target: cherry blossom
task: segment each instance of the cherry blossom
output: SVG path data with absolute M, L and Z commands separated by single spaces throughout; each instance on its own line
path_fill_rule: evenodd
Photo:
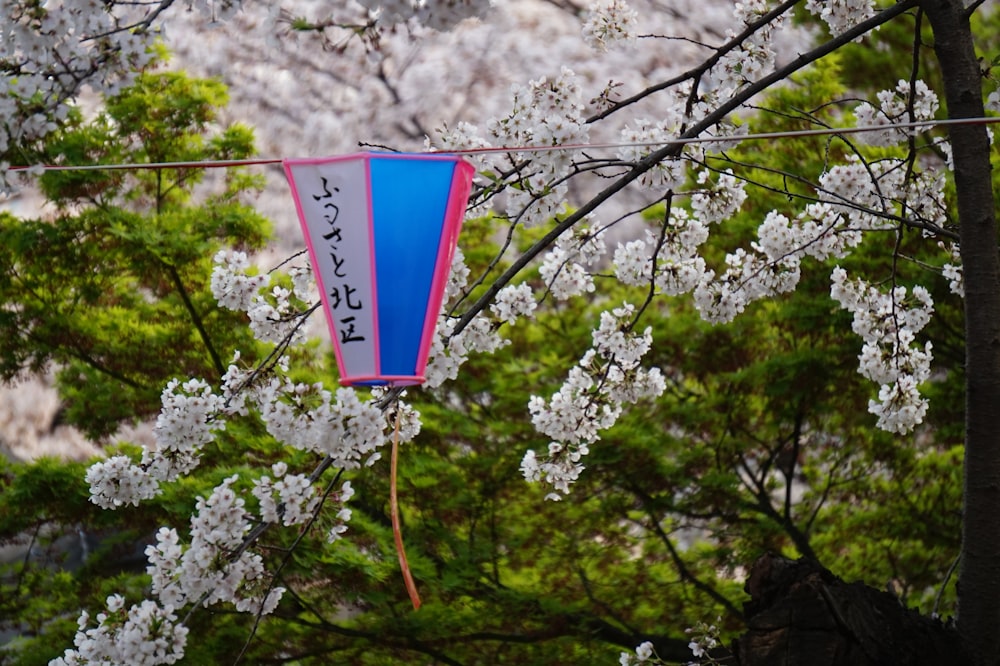
M 831 32 L 835 34 L 841 33 L 869 18 L 874 14 L 874 0 L 807 0 L 806 9 L 816 15 L 827 23 Z
M 266 522 L 279 523 L 288 526 L 304 523 L 309 519 L 318 505 L 320 500 L 307 475 L 299 474 L 287 474 L 287 464 L 280 462 L 271 465 L 275 480 L 266 474 L 255 480 L 252 493 L 259 501 L 261 519 Z
M 624 0 L 598 0 L 589 7 L 589 14 L 583 26 L 583 36 L 586 43 L 596 50 L 605 51 L 610 48 L 634 43 L 636 39 L 638 16 Z
M 831 296 L 854 315 L 852 327 L 865 343 L 859 358 L 859 373 L 880 385 L 878 399 L 869 402 L 869 411 L 878 417 L 878 426 L 882 429 L 903 434 L 910 432 L 922 421 L 927 408 L 927 400 L 918 392 L 918 386 L 930 377 L 931 345 L 928 341 L 922 348 L 917 344 L 916 335 L 930 320 L 933 304 L 929 292 L 923 287 L 915 286 L 909 291 L 901 285 L 884 293 L 859 280 L 848 281 L 846 271 L 838 267 L 831 277 Z
M 892 127 L 900 122 L 923 121 L 933 118 L 939 106 L 937 97 L 922 80 L 915 81 L 912 92 L 910 82 L 901 79 L 894 90 L 881 91 L 877 95 L 879 102 L 878 108 L 867 102 L 863 102 L 854 110 L 858 126 L 885 126 L 886 130 L 863 133 L 862 138 L 871 145 L 882 146 L 894 145 L 914 135 L 914 130 Z
M 78 630 L 74 639 L 75 649 L 67 649 L 62 656 L 50 662 L 54 666 L 81 666 L 95 664 L 136 664 L 142 666 L 153 666 L 176 663 L 183 657 L 188 631 L 186 627 L 178 623 L 178 619 L 172 607 L 162 607 L 147 599 L 125 611 L 123 598 L 119 595 L 113 595 L 107 598 L 107 611 L 96 615 L 97 627 L 89 628 L 89 614 L 83 612 L 78 621 Z
M 511 325 L 515 324 L 518 318 L 531 315 L 537 306 L 530 285 L 526 284 L 509 285 L 500 291 L 490 309 L 494 316 L 500 321 Z

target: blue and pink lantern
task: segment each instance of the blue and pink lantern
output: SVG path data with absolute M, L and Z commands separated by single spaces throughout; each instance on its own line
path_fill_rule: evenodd
M 402 386 L 422 383 L 434 331 L 472 183 L 475 168 L 457 156 L 431 154 L 361 153 L 338 157 L 284 160 L 284 167 L 295 201 L 327 318 L 343 385 Z

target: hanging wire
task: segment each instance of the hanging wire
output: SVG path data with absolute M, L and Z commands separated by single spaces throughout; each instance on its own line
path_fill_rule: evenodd
M 1000 121 L 1000 117 L 965 118 L 919 121 L 878 125 L 870 125 L 845 128 L 824 128 L 770 132 L 740 135 L 691 137 L 645 142 L 618 142 L 529 146 L 507 146 L 414 152 L 406 154 L 447 155 L 468 155 L 498 153 L 527 153 L 561 151 L 586 151 L 641 147 L 661 147 L 671 145 L 680 145 L 722 143 L 818 136 L 826 136 L 864 133 L 868 132 L 927 128 L 956 125 L 996 124 Z M 6 171 L 15 172 L 83 171 L 94 170 L 131 170 L 176 168 L 218 168 L 278 164 L 283 162 L 285 158 L 253 158 L 237 160 L 219 160 L 81 165 L 23 165 L 9 166 Z

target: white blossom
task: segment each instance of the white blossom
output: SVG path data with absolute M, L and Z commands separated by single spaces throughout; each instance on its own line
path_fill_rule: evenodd
M 656 654 L 653 645 L 650 641 L 645 641 L 636 647 L 634 654 L 629 652 L 621 652 L 619 659 L 620 666 L 635 666 L 649 662 L 655 658 Z
M 855 110 L 856 121 L 858 126 L 887 128 L 883 130 L 866 131 L 861 135 L 862 139 L 871 145 L 880 146 L 894 145 L 915 135 L 916 131 L 912 128 L 897 128 L 892 126 L 900 123 L 914 121 L 925 121 L 933 118 L 939 106 L 938 98 L 923 81 L 917 80 L 911 93 L 910 81 L 900 80 L 894 90 L 883 90 L 876 94 L 879 103 L 877 107 L 867 102 L 862 102 Z
M 774 67 L 776 55 L 772 47 L 772 36 L 775 30 L 781 26 L 782 18 L 776 18 L 764 24 L 757 23 L 771 8 L 765 0 L 748 0 L 735 3 L 733 13 L 739 24 L 741 34 L 743 29 L 752 25 L 757 25 L 757 29 L 744 39 L 733 49 L 723 54 L 718 63 L 711 69 L 712 85 L 715 99 L 724 99 L 730 97 L 743 87 L 770 73 Z M 734 39 L 738 33 L 732 29 L 727 29 L 727 38 Z
M 190 542 L 185 549 L 181 544 L 175 529 L 161 528 L 157 534 L 157 543 L 146 548 L 148 561 L 147 572 L 151 575 L 154 593 L 166 607 L 178 607 L 192 603 L 201 603 L 206 606 L 220 602 L 232 603 L 239 611 L 271 613 L 285 591 L 280 587 L 271 587 L 260 556 L 248 549 L 239 550 L 251 526 L 244 501 L 232 488 L 238 477 L 234 475 L 215 488 L 208 498 L 199 498 L 190 525 Z
M 158 494 L 159 486 L 156 480 L 140 467 L 136 465 L 127 456 L 114 456 L 106 460 L 95 463 L 88 468 L 85 479 L 90 485 L 90 501 L 104 509 L 115 509 L 125 505 L 137 506 L 140 501 L 150 499 Z
M 626 303 L 617 309 L 600 313 L 600 326 L 593 332 L 593 346 L 601 357 L 612 361 L 623 370 L 630 370 L 638 365 L 641 359 L 652 345 L 652 328 L 648 327 L 640 334 L 636 334 L 631 331 L 632 320 L 635 315 L 635 308 L 632 304 Z
M 241 353 L 236 351 L 231 362 L 222 378 L 222 388 L 223 412 L 228 415 L 241 415 L 246 416 L 249 412 L 248 404 L 255 402 L 259 399 L 257 387 L 254 380 L 258 377 L 257 369 L 250 367 L 241 367 L 239 364 L 241 360 Z
M 250 327 L 255 338 L 261 341 L 277 344 L 287 339 L 294 343 L 301 342 L 304 338 L 298 317 L 299 313 L 291 301 L 292 291 L 275 284 L 268 293 L 255 293 L 247 310 L 250 321 Z
M 182 384 L 179 379 L 172 379 L 161 393 L 162 408 L 154 427 L 157 446 L 155 450 L 144 449 L 142 463 L 152 476 L 161 481 L 170 481 L 198 466 L 200 449 L 214 438 L 214 432 L 225 428 L 223 398 L 215 394 L 207 383 L 198 379 L 190 379 Z
M 112 595 L 107 600 L 108 612 L 99 613 L 96 618 L 97 626 L 89 629 L 89 614 L 83 611 L 78 620 L 78 629 L 74 639 L 75 649 L 67 649 L 62 656 L 49 662 L 51 666 L 81 666 L 95 664 L 134 664 L 138 666 L 156 666 L 175 663 L 183 657 L 187 639 L 188 629 L 179 623 L 173 608 L 161 606 L 147 599 L 125 611 L 122 596 Z
M 824 199 L 801 210 L 764 212 L 754 243 L 728 251 L 723 264 L 708 265 L 700 253 L 712 227 L 736 215 L 747 201 L 743 182 L 728 173 L 700 169 L 690 192 L 690 211 L 669 208 L 663 221 L 618 244 L 611 268 L 598 266 L 604 243 L 568 234 L 544 254 L 538 271 L 555 300 L 596 293 L 595 273 L 612 271 L 623 284 L 647 289 L 652 296 L 691 294 L 706 321 L 728 322 L 754 301 L 795 288 L 802 259 L 842 257 L 860 242 L 864 231 L 894 228 L 899 218 L 943 225 L 944 178 L 930 171 L 910 173 L 899 159 L 867 163 L 855 158 L 822 174 L 817 192 Z M 137 503 L 197 465 L 201 450 L 225 424 L 223 416 L 260 414 L 270 434 L 286 445 L 332 457 L 347 470 L 376 461 L 394 419 L 347 388 L 335 392 L 241 365 L 238 352 L 221 380 L 220 396 L 199 379 L 168 384 L 156 428 L 157 448 L 144 451 L 141 465 L 117 455 L 87 470 L 93 502 L 108 508 Z M 124 596 L 111 596 L 94 629 L 82 614 L 75 647 L 54 663 L 147 663 L 135 655 L 155 653 L 152 663 L 171 663 L 182 656 L 186 631 L 172 614 L 186 604 L 225 602 L 247 612 L 271 612 L 281 598 L 256 553 L 243 542 L 253 522 L 231 476 L 198 503 L 187 544 L 173 528 L 162 527 L 147 552 L 154 600 L 127 609 Z M 595 80 L 595 71 L 580 77 L 565 69 L 511 88 L 509 108 L 478 127 L 462 121 L 442 131 L 438 141 L 445 148 L 512 146 L 512 152 L 470 156 L 480 169 L 475 179 L 485 193 L 477 205 L 496 205 L 500 213 L 527 226 L 544 224 L 569 209 L 575 151 L 516 152 L 523 145 L 557 147 L 588 142 L 591 132 L 581 82 Z M 546 444 L 523 455 L 520 471 L 528 481 L 548 483 L 556 500 L 579 478 L 590 449 L 631 403 L 661 395 L 667 385 L 663 371 L 642 364 L 653 343 L 651 327 L 640 325 L 635 307 L 628 303 L 602 312 L 588 349 L 554 393 L 531 397 L 527 410 Z M 105 57 L 115 60 L 98 89 L 114 93 L 128 78 L 123 65 L 147 63 L 146 34 L 108 29 L 128 23 L 107 9 L 95 12 L 86 26 L 70 10 L 74 3 L 51 2 L 42 29 L 67 38 L 42 49 L 26 24 L 0 25 L 0 52 L 10 61 L 32 65 L 0 91 L 0 117 L 16 136 L 0 130 L 0 153 L 12 141 L 43 135 L 58 126 L 59 110 L 30 114 L 12 122 L 37 92 L 48 106 L 71 93 L 77 81 L 45 66 L 65 62 L 67 69 Z M 924 289 L 878 290 L 835 271 L 831 293 L 854 315 L 854 329 L 862 338 L 858 371 L 880 387 L 869 407 L 883 429 L 906 433 L 922 420 L 927 406 L 918 388 L 930 375 L 931 347 L 916 340 L 933 308 Z M 716 64 L 697 90 L 680 87 L 663 94 L 652 118 L 629 119 L 620 137 L 631 144 L 616 156 L 626 164 L 636 164 L 716 108 L 714 104 L 774 69 L 773 25 L 761 25 Z M 290 270 L 291 289 L 271 284 L 270 276 L 255 273 L 245 252 L 218 252 L 210 285 L 221 306 L 246 313 L 257 339 L 277 344 L 296 331 L 301 320 L 294 301 L 315 301 L 315 286 L 307 266 Z M 489 353 L 506 345 L 497 328 L 534 312 L 538 306 L 528 285 L 505 286 L 489 309 L 456 333 L 457 318 L 442 312 L 427 371 L 428 388 L 454 378 L 471 353 Z M 361 0 L 379 26 L 406 23 L 398 32 L 410 39 L 424 27 L 441 28 L 486 11 L 488 0 Z M 251 483 L 263 521 L 299 525 L 317 511 L 319 500 L 308 476 L 290 473 L 281 461 Z M 913 135 L 894 126 L 902 120 L 932 118 L 937 108 L 937 98 L 919 81 L 912 92 L 907 81 L 856 108 L 857 123 L 885 126 L 871 141 L 880 146 Z M 583 29 L 584 41 L 600 50 L 635 40 L 638 18 L 624 0 L 599 0 L 591 6 Z M 692 187 L 688 167 L 708 149 L 696 145 L 653 166 L 639 181 L 657 197 Z M 872 0 L 808 0 L 806 6 L 838 33 L 874 14 Z M 352 511 L 344 505 L 354 490 L 345 482 L 325 523 L 331 542 L 345 535 Z M 745 0 L 733 4 L 737 32 L 755 24 L 773 5 L 763 0 Z M 456 250 L 445 302 L 463 298 L 471 273 Z M 222 20 L 240 8 L 234 0 L 189 0 L 188 5 Z M 391 104 L 374 104 L 360 82 L 350 105 L 370 110 L 369 127 L 389 126 L 376 110 Z M 399 439 L 410 442 L 420 430 L 420 415 L 399 402 Z M 656 655 L 647 641 L 620 656 L 622 665 L 650 661 Z M 711 132 L 736 142 L 746 126 L 723 120 Z M 958 255 L 941 269 L 956 293 L 962 290 Z M 715 643 L 699 636 L 689 645 L 697 658 Z M 470 84 L 468 99 L 484 96 Z M 310 125 L 309 136 L 330 135 Z M 372 59 L 390 58 L 371 48 Z
M 386 435 L 402 443 L 406 443 L 414 440 L 420 432 L 422 425 L 420 412 L 415 409 L 409 404 L 403 401 L 400 396 L 386 413 L 386 420 L 392 432 Z M 379 394 L 373 391 L 373 398 Z
M 467 354 L 463 348 L 450 344 L 450 335 L 457 320 L 443 315 L 438 318 L 438 321 L 429 351 L 427 365 L 425 369 L 425 387 L 434 388 L 441 386 L 444 382 L 457 379 L 459 367 L 467 360 Z
M 114 95 L 135 80 L 135 74 L 152 61 L 154 53 L 150 47 L 156 35 L 155 31 L 124 30 L 119 27 L 129 25 L 145 16 L 145 8 L 128 3 L 66 2 L 46 2 L 37 7 L 5 2 L 5 19 L 0 26 L 0 60 L 16 64 L 16 76 L 6 76 L 0 83 L 0 151 L 5 153 L 15 144 L 25 144 L 41 139 L 56 129 L 68 116 L 67 102 L 76 97 L 85 84 L 99 94 Z
M 543 77 L 530 81 L 526 86 L 516 85 L 511 87 L 512 107 L 508 115 L 491 118 L 485 125 L 491 144 L 502 146 L 555 146 L 585 143 L 589 140 L 589 129 L 583 114 L 584 107 L 578 78 L 570 68 L 563 67 L 557 77 Z M 505 158 L 516 164 L 529 160 L 530 164 L 518 182 L 518 188 L 507 188 L 505 208 L 507 215 L 527 227 L 539 225 L 562 213 L 566 208 L 567 185 L 559 181 L 572 163 L 571 152 L 552 150 L 529 154 L 513 151 Z
M 592 277 L 581 264 L 571 261 L 566 250 L 558 247 L 546 253 L 539 271 L 549 290 L 556 299 L 563 300 L 582 294 L 595 291 L 595 287 Z
M 921 423 L 927 408 L 927 400 L 918 392 L 918 386 L 930 377 L 931 345 L 929 341 L 921 348 L 916 341 L 916 334 L 929 322 L 933 307 L 929 291 L 917 285 L 909 291 L 900 285 L 884 293 L 859 280 L 848 281 L 846 271 L 838 267 L 831 274 L 831 296 L 854 315 L 852 327 L 864 342 L 859 359 L 859 373 L 880 385 L 878 400 L 869 401 L 869 411 L 878 417 L 878 428 L 902 434 L 908 433 Z
M 995 90 L 990 92 L 985 103 L 986 110 L 996 112 L 1000 112 L 1000 90 Z
M 350 481 L 345 481 L 335 499 L 340 503 L 341 507 L 336 515 L 336 521 L 333 526 L 329 529 L 327 537 L 328 542 L 333 542 L 342 538 L 348 529 L 347 524 L 350 520 L 352 516 L 352 511 L 342 505 L 351 499 L 355 492 L 351 485 Z
M 293 284 L 293 295 L 298 299 L 306 303 L 312 302 L 318 299 L 318 295 L 316 291 L 316 285 L 309 263 L 304 265 L 296 266 L 289 270 L 289 275 Z
M 539 271 L 549 290 L 556 299 L 563 300 L 587 293 L 592 293 L 596 289 L 593 278 L 588 269 L 599 261 L 606 251 L 606 246 L 602 234 L 591 234 L 587 229 L 580 229 L 572 234 L 561 236 L 555 247 L 544 255 Z
M 505 340 L 498 334 L 495 326 L 485 316 L 477 316 L 461 331 L 453 335 L 449 343 L 451 348 L 463 356 L 472 353 L 492 353 L 509 344 L 509 340 Z
M 653 152 L 677 137 L 685 117 L 682 106 L 676 109 L 668 108 L 661 120 L 639 119 L 625 126 L 621 132 L 620 139 L 623 146 L 618 149 L 618 158 L 630 164 L 639 162 Z M 666 191 L 676 191 L 682 188 L 687 178 L 687 167 L 684 160 L 668 158 L 659 162 L 640 176 L 637 182 L 642 188 Z
M 731 169 L 719 174 L 715 183 L 696 192 L 691 197 L 691 208 L 701 222 L 708 224 L 717 223 L 730 218 L 740 209 L 746 200 L 745 183 L 733 175 Z M 698 184 L 702 186 L 708 184 L 711 172 L 707 170 L 700 170 L 696 179 Z
M 650 230 L 646 231 L 645 240 L 636 239 L 618 247 L 613 258 L 616 276 L 623 283 L 636 286 L 647 284 L 652 280 L 659 291 L 668 295 L 677 295 L 693 291 L 703 280 L 706 272 L 705 261 L 698 254 L 698 249 L 709 237 L 708 228 L 698 218 L 689 216 L 683 209 L 671 209 L 660 234 Z M 657 248 L 654 263 L 653 248 Z
M 370 402 L 362 402 L 354 390 L 347 387 L 338 388 L 334 396 L 319 384 L 308 385 L 275 378 L 266 388 L 262 389 L 261 416 L 269 433 L 281 442 L 296 448 L 330 455 L 338 467 L 356 469 L 366 462 L 383 443 L 384 419 L 379 409 Z
M 252 493 L 260 503 L 261 521 L 273 523 L 280 523 L 289 526 L 303 523 L 310 519 L 320 500 L 307 475 L 297 474 L 291 475 L 287 474 L 287 465 L 281 461 L 272 465 L 273 480 L 267 474 L 254 481 Z
M 530 285 L 524 283 L 517 285 L 508 285 L 498 292 L 494 302 L 489 309 L 499 321 L 512 325 L 514 325 L 520 317 L 530 317 L 537 306 Z
M 942 266 L 942 274 L 949 282 L 950 292 L 964 298 L 964 276 L 962 268 L 959 246 L 955 243 L 951 243 L 948 248 L 953 263 L 947 263 Z
M 214 265 L 210 281 L 210 287 L 213 295 L 221 306 L 234 311 L 248 312 L 259 290 L 269 282 L 268 275 L 251 275 L 247 272 L 251 265 L 248 257 L 245 252 L 220 250 L 213 259 Z
M 905 173 L 899 160 L 886 160 L 865 165 L 857 156 L 850 156 L 846 164 L 833 166 L 819 178 L 821 189 L 832 196 L 831 207 L 834 212 L 843 215 L 849 228 L 859 230 L 876 230 L 892 228 L 896 222 L 878 214 L 882 212 L 894 213 L 895 204 L 887 197 L 887 193 L 899 190 Z
M 521 463 L 521 472 L 527 481 L 543 481 L 554 489 L 546 498 L 556 500 L 568 493 L 584 468 L 582 460 L 589 452 L 589 446 L 598 440 L 601 431 L 614 426 L 621 414 L 625 403 L 660 396 L 666 385 L 659 369 L 644 370 L 638 367 L 641 358 L 651 346 L 651 329 L 647 328 L 641 334 L 631 333 L 634 306 L 627 304 L 601 315 L 601 325 L 594 333 L 594 345 L 569 372 L 561 388 L 547 400 L 537 395 L 531 396 L 528 405 L 534 427 L 541 434 L 551 439 L 546 452 L 540 455 L 532 449 L 526 452 Z
M 625 44 L 633 44 L 637 39 L 638 15 L 624 0 L 598 0 L 590 5 L 582 30 L 584 41 L 597 51 L 606 51 L 610 47 Z
M 640 285 L 652 278 L 652 264 L 650 260 L 651 251 L 643 239 L 635 239 L 623 244 L 619 244 L 614 254 L 613 260 L 616 278 L 624 284 L 636 286 Z
M 807 0 L 806 9 L 827 23 L 832 34 L 836 35 L 842 33 L 873 16 L 875 9 L 874 0 Z
M 463 329 L 457 333 L 454 332 L 458 320 L 445 315 L 440 315 L 430 349 L 425 373 L 425 387 L 435 388 L 450 380 L 457 378 L 459 369 L 466 361 L 470 353 L 492 353 L 510 343 L 498 334 L 496 326 L 484 315 L 477 316 Z
M 447 303 L 452 300 L 461 296 L 468 282 L 470 271 L 464 260 L 464 254 L 460 247 L 456 247 L 452 259 L 448 280 L 446 284 L 444 295 L 444 302 Z
M 800 263 L 797 256 L 786 256 L 771 262 L 765 256 L 738 248 L 724 257 L 728 269 L 718 278 L 712 270 L 706 271 L 703 279 L 694 292 L 695 305 L 704 320 L 713 323 L 722 323 L 730 321 L 745 310 L 750 303 L 760 299 L 793 290 L 800 279 Z

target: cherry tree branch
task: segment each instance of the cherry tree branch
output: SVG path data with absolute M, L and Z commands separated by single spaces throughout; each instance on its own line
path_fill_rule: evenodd
M 462 331 L 475 317 L 492 303 L 497 294 L 535 258 L 544 251 L 563 234 L 615 195 L 665 159 L 678 157 L 686 144 L 673 142 L 666 144 L 640 160 L 626 173 L 575 211 L 560 221 L 542 238 L 515 260 L 507 270 L 495 280 L 483 294 L 460 318 L 453 331 L 453 335 Z M 807 66 L 916 6 L 918 0 L 903 0 L 851 29 L 743 88 L 702 120 L 680 134 L 677 139 L 688 139 L 696 137 L 721 122 L 725 117 L 755 96 Z
M 688 80 L 697 80 L 711 69 L 727 54 L 740 46 L 744 41 L 801 2 L 803 0 L 787 0 L 746 27 L 743 31 L 718 48 L 715 53 L 699 65 L 677 76 L 645 89 L 629 98 L 614 103 L 612 107 L 587 119 L 587 123 L 592 123 L 607 117 L 619 110 L 635 103 L 657 92 L 663 91 Z

